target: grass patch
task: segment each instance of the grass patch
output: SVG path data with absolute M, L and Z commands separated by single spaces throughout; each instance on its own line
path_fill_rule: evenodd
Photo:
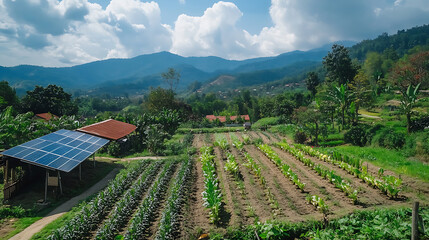
M 269 132 L 276 133 L 281 134 L 279 135 L 285 136 L 291 139 L 293 139 L 295 132 L 297 128 L 297 126 L 292 124 L 285 124 L 287 125 L 282 124 L 280 125 L 276 125 L 269 128 Z
M 267 126 L 276 125 L 279 123 L 279 117 L 268 117 L 260 119 L 252 125 L 252 128 L 259 128 Z
M 403 174 L 409 176 L 418 178 L 424 181 L 429 182 L 429 166 L 419 161 L 414 160 L 406 158 L 400 151 L 393 150 L 377 147 L 369 147 L 347 146 L 340 146 L 335 148 L 338 151 L 343 154 L 349 155 L 369 162 L 377 166 L 382 168 L 391 170 L 399 174 Z
M 42 218 L 43 217 L 26 217 L 18 219 L 17 220 L 13 225 L 14 230 L 8 233 L 7 235 L 3 236 L 0 237 L 1 240 L 6 239 L 8 239 L 19 233 L 32 224 Z

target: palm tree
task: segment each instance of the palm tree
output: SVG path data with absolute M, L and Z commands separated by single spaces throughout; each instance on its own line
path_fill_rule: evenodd
M 351 100 L 353 93 L 349 92 L 346 85 L 341 84 L 340 87 L 335 87 L 331 89 L 332 90 L 328 92 L 328 98 L 338 106 L 339 112 L 341 116 L 342 124 L 342 129 L 344 129 L 345 121 L 345 113 L 347 108 L 350 104 L 350 100 Z
M 405 92 L 402 92 L 401 99 L 401 110 L 406 114 L 407 122 L 407 130 L 408 134 L 410 133 L 412 109 L 414 104 L 417 100 L 417 96 L 419 93 L 420 82 L 415 88 L 410 84 Z

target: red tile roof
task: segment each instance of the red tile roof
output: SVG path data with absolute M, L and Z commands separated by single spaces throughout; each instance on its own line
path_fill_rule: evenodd
M 53 118 L 59 118 L 59 117 L 53 114 L 49 113 L 38 113 L 40 114 L 36 114 L 36 116 L 47 121 L 48 121 Z
M 117 140 L 124 137 L 133 132 L 136 128 L 134 125 L 115 120 L 111 119 L 109 119 L 104 121 L 87 126 L 81 128 L 76 130 L 78 131 L 86 133 L 105 138 L 113 140 Z

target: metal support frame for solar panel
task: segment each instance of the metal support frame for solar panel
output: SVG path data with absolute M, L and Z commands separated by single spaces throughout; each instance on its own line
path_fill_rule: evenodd
M 30 141 L 2 152 L 3 155 L 19 159 L 24 162 L 51 170 L 69 172 L 79 165 L 85 160 L 99 149 L 109 142 L 109 140 L 84 133 L 73 131 L 63 129 Z

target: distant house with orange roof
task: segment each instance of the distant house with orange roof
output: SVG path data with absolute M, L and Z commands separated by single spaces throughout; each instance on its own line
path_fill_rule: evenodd
M 60 118 L 59 117 L 53 114 L 49 113 L 38 113 L 40 114 L 36 114 L 35 117 L 35 118 L 40 119 L 47 121 L 51 120 L 52 118 L 56 119 Z

